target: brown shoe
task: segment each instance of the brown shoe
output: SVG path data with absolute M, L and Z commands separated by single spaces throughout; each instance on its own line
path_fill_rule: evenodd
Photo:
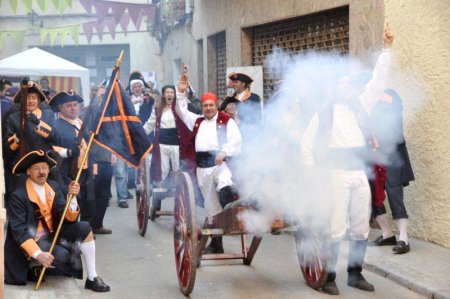
M 112 230 L 107 228 L 102 227 L 100 228 L 95 229 L 94 228 L 93 233 L 97 235 L 98 234 L 112 234 Z

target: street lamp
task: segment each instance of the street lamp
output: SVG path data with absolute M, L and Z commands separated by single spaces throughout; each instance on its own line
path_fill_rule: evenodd
M 41 28 L 43 27 L 43 23 L 42 19 L 40 22 L 39 18 L 39 15 L 33 10 L 27 14 L 27 18 L 33 28 Z

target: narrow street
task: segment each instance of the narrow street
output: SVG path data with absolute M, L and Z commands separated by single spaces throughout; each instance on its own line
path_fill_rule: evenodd
M 113 230 L 113 235 L 98 235 L 96 241 L 98 273 L 111 287 L 111 292 L 103 294 L 84 290 L 84 281 L 58 277 L 47 277 L 38 292 L 34 292 L 34 283 L 24 287 L 6 286 L 5 298 L 49 298 L 121 298 L 185 298 L 178 288 L 173 251 L 172 217 L 162 217 L 153 222 L 149 221 L 146 237 L 141 237 L 138 233 L 135 215 L 135 202 L 130 200 L 130 209 L 119 208 L 113 198 L 106 214 L 105 226 Z M 203 262 L 197 272 L 196 283 L 190 298 L 323 298 L 329 296 L 306 286 L 298 265 L 293 237 L 288 234 L 274 235 L 266 234 L 250 267 L 239 261 Z M 346 257 L 344 251 L 340 258 L 337 281 L 341 295 L 335 298 L 423 298 L 422 296 L 391 281 L 368 271 L 363 271 L 367 280 L 375 285 L 376 293 L 369 293 L 346 286 Z M 236 237 L 224 237 L 224 249 L 239 252 L 240 240 Z M 170 209 L 174 201 L 167 198 L 162 208 Z M 198 208 L 199 214 L 198 221 L 202 222 L 204 218 L 204 209 Z M 342 247 L 345 252 L 348 244 L 344 242 Z

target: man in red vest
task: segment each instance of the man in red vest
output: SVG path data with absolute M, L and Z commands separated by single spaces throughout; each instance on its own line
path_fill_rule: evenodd
M 190 156 L 195 159 L 198 184 L 204 198 L 209 220 L 211 221 L 213 216 L 221 212 L 225 205 L 234 200 L 235 194 L 232 189 L 233 184 L 232 174 L 227 163 L 227 159 L 238 154 L 241 148 L 241 134 L 237 125 L 231 117 L 218 110 L 218 98 L 214 93 L 208 92 L 201 97 L 202 117 L 188 110 L 188 104 L 185 90 L 180 84 L 178 87 L 177 102 L 176 107 L 178 115 L 192 132 L 190 143 Z M 213 237 L 210 243 L 205 250 L 203 254 L 219 253 L 223 253 L 222 237 Z

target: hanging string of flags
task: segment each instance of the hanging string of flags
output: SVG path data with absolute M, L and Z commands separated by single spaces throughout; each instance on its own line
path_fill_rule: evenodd
M 40 29 L 40 41 L 42 45 L 48 35 L 49 37 L 51 46 L 53 46 L 57 37 L 60 37 L 61 46 L 63 47 L 65 42 L 66 36 L 71 36 L 75 44 L 78 45 L 79 41 L 78 37 L 81 27 L 86 36 L 88 42 L 90 44 L 95 30 L 101 42 L 106 27 L 113 40 L 116 35 L 116 29 L 118 24 L 126 36 L 128 32 L 128 27 L 131 19 L 137 30 L 140 30 L 142 19 L 145 16 L 149 21 L 154 22 L 157 8 L 155 4 L 141 4 L 103 0 L 79 0 L 80 3 L 87 12 L 91 14 L 95 10 L 97 20 L 71 25 Z M 14 13 L 16 13 L 19 1 L 22 3 L 27 13 L 33 11 L 33 3 L 36 3 L 43 12 L 46 12 L 51 2 L 60 13 L 72 5 L 72 0 L 8 0 Z M 0 31 L 0 49 L 2 49 L 5 39 L 9 35 L 15 39 L 17 43 L 22 44 L 24 39 L 25 30 L 9 30 L 7 31 Z

